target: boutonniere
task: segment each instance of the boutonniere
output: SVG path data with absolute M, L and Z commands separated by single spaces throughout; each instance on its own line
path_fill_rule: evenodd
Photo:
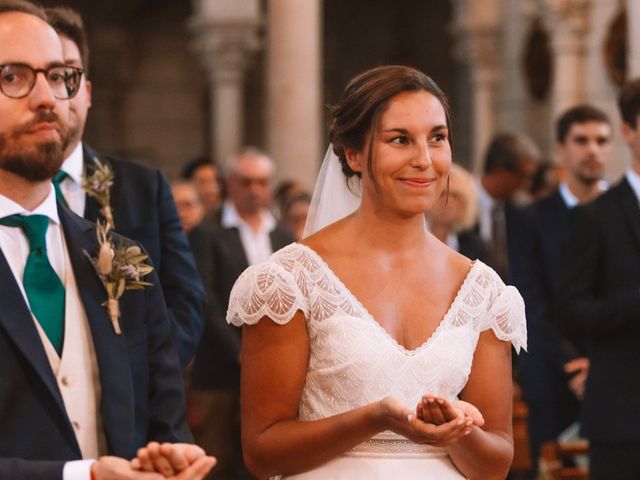
M 109 164 L 103 164 L 97 157 L 93 157 L 93 161 L 96 167 L 94 171 L 91 175 L 86 175 L 83 181 L 82 187 L 88 195 L 96 199 L 101 208 L 100 212 L 105 219 L 110 228 L 115 228 L 110 202 L 111 189 L 114 182 L 114 174 Z
M 137 245 L 115 245 L 113 240 L 108 234 L 111 228 L 110 224 L 98 221 L 96 230 L 99 247 L 97 255 L 93 257 L 85 251 L 85 255 L 89 258 L 95 269 L 107 292 L 108 299 L 102 304 L 106 309 L 110 320 L 117 335 L 121 334 L 119 319 L 120 315 L 119 300 L 126 290 L 140 290 L 153 284 L 142 279 L 154 269 L 144 261 L 148 258 Z

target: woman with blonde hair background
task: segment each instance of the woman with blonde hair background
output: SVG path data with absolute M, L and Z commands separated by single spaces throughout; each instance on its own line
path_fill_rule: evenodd
M 463 255 L 471 259 L 478 259 L 487 264 L 492 264 L 489 248 L 479 235 L 471 230 L 478 222 L 478 197 L 476 185 L 470 173 L 462 167 L 456 164 L 452 164 L 449 173 L 449 181 L 448 186 L 442 194 L 440 200 L 427 214 L 429 230 L 438 239 Z

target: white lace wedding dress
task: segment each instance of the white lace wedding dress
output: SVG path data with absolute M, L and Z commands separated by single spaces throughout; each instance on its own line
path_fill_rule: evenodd
M 308 421 L 335 415 L 393 395 L 413 409 L 423 394 L 429 393 L 455 399 L 467 381 L 480 331 L 492 329 L 499 339 L 512 342 L 517 350 L 526 345 L 526 332 L 523 300 L 514 287 L 505 286 L 494 271 L 479 261 L 475 261 L 451 306 L 432 336 L 416 350 L 407 350 L 396 342 L 371 316 L 316 252 L 301 244 L 293 244 L 277 252 L 266 262 L 247 269 L 238 280 L 231 294 L 227 320 L 234 325 L 254 324 L 266 316 L 279 324 L 286 324 L 299 309 L 305 314 L 310 341 L 310 357 L 299 409 L 299 419 Z M 450 480 L 464 478 L 451 461 L 445 449 L 416 444 L 392 432 L 383 432 L 339 457 L 309 472 L 286 477 L 290 479 L 319 480 L 426 480 Z

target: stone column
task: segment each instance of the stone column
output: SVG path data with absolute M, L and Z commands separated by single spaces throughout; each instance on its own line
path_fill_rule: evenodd
M 243 86 L 245 75 L 253 53 L 261 47 L 259 32 L 262 24 L 258 0 L 200 0 L 195 2 L 196 15 L 191 19 L 190 26 L 194 35 L 193 50 L 199 55 L 208 74 L 211 96 L 211 157 L 224 165 L 230 156 L 238 151 L 243 146 L 244 116 L 244 103 Z
M 495 93 L 501 77 L 500 72 L 499 44 L 501 33 L 499 26 L 501 9 L 501 0 L 487 0 L 480 2 L 473 0 L 456 0 L 456 16 L 454 30 L 458 37 L 458 55 L 461 60 L 469 64 L 471 72 L 471 79 L 473 114 L 472 170 L 476 175 L 482 172 L 484 152 L 495 132 L 496 124 L 496 104 Z
M 591 6 L 591 0 L 541 0 L 545 19 L 551 33 L 552 52 L 554 57 L 553 64 L 552 110 L 552 118 L 556 118 L 569 107 L 586 100 L 587 82 L 587 75 L 588 35 L 591 28 L 590 18 Z
M 635 78 L 640 76 L 640 2 L 637 0 L 627 0 L 626 4 L 628 28 L 628 52 L 627 57 L 629 78 Z
M 320 0 L 269 0 L 268 8 L 267 88 L 268 92 L 266 129 L 268 150 L 277 165 L 277 178 L 297 180 L 312 189 L 323 154 L 322 128 L 321 37 L 322 12 Z

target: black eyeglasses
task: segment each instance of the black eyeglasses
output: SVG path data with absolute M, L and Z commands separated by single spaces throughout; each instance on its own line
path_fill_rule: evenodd
M 22 64 L 6 64 L 0 66 L 0 91 L 8 97 L 18 99 L 26 97 L 32 90 L 36 82 L 37 74 L 41 72 L 45 77 L 54 97 L 61 100 L 65 100 L 73 98 L 79 90 L 80 82 L 84 70 L 80 68 L 68 66 L 54 66 L 47 69 L 35 69 L 28 65 Z

